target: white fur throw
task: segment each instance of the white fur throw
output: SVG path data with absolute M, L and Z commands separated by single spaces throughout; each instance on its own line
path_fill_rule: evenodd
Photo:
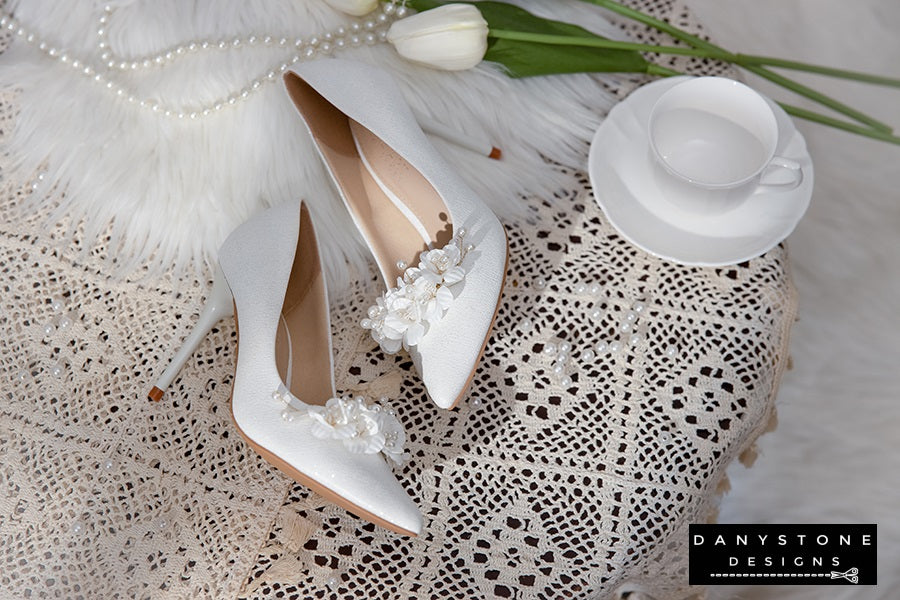
M 12 0 L 6 8 L 35 40 L 13 33 L 10 46 L 0 57 L 0 87 L 18 90 L 21 112 L 4 141 L 20 180 L 45 173 L 30 202 L 57 204 L 54 218 L 83 228 L 86 241 L 112 236 L 110 274 L 125 276 L 209 264 L 226 235 L 256 210 L 297 196 L 307 199 L 321 228 L 329 274 L 335 283 L 346 281 L 345 257 L 358 264 L 365 254 L 282 86 L 278 66 L 294 53 L 294 39 L 350 25 L 356 20 L 335 11 L 322 0 L 116 0 L 108 13 L 98 1 Z M 386 42 L 334 50 L 333 55 L 369 61 L 393 72 L 414 108 L 464 132 L 483 131 L 503 150 L 503 161 L 495 161 L 437 140 L 435 145 L 501 216 L 516 215 L 519 194 L 552 194 L 560 180 L 542 156 L 576 167 L 583 162 L 589 137 L 614 100 L 588 75 L 512 80 L 487 64 L 463 73 L 438 72 L 403 61 Z M 613 37 L 621 37 L 593 6 L 573 0 L 552 3 L 553 18 L 572 21 Z M 108 69 L 97 33 L 103 27 L 111 60 L 129 62 L 194 43 L 211 42 L 210 48 L 175 54 L 160 65 Z M 252 91 L 247 99 L 193 120 L 188 115 L 245 89 Z M 233 44 L 234 38 L 287 38 L 288 44 Z M 127 100 L 128 95 L 161 105 L 158 113 Z M 253 90 L 247 86 L 274 68 L 277 75 Z M 542 3 L 533 0 L 518 2 L 540 14 Z M 183 119 L 163 115 L 166 110 L 186 113 Z

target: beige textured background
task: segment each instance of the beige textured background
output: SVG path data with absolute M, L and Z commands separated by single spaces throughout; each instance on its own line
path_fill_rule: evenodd
M 900 369 L 900 301 L 900 148 L 800 122 L 816 166 L 816 188 L 810 210 L 789 241 L 794 278 L 800 294 L 799 320 L 792 331 L 793 370 L 785 375 L 778 399 L 780 422 L 777 432 L 761 439 L 761 456 L 752 469 L 731 468 L 732 492 L 722 504 L 721 522 L 873 522 L 879 525 L 879 586 L 866 588 L 804 586 L 716 588 L 711 596 L 752 600 L 877 599 L 897 598 L 900 556 L 900 488 L 897 475 L 900 470 Z M 711 34 L 725 46 L 736 51 L 780 56 L 900 77 L 900 4 L 894 0 L 687 0 Z M 900 90 L 867 86 L 808 76 L 801 79 L 900 128 Z M 764 91 L 773 90 L 752 77 L 748 80 Z

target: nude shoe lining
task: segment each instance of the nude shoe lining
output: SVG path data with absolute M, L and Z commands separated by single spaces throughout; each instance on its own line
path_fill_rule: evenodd
M 291 272 L 282 309 L 282 317 L 277 330 L 275 351 L 277 367 L 282 380 L 294 396 L 307 404 L 324 405 L 328 399 L 334 396 L 333 367 L 330 320 L 324 278 L 322 273 L 317 242 L 309 213 L 305 204 L 300 208 L 298 240 Z
M 373 133 L 348 117 L 297 76 L 292 74 L 285 79 L 287 89 L 295 104 L 304 117 L 354 219 L 372 251 L 379 268 L 387 284 L 391 287 L 404 270 L 398 266 L 398 260 L 410 266 L 417 264 L 419 253 L 430 247 L 441 247 L 452 239 L 452 225 L 446 204 L 437 191 L 420 172 Z M 415 217 L 412 223 L 408 215 Z

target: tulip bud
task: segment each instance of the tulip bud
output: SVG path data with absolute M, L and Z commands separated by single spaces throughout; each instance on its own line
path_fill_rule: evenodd
M 388 31 L 387 38 L 393 44 L 400 55 L 409 60 L 429 67 L 446 70 L 464 70 L 475 66 L 482 60 L 487 49 L 488 25 L 477 8 L 470 4 L 447 4 L 394 22 Z
M 378 6 L 379 0 L 324 0 L 334 8 L 340 11 L 353 16 L 360 16 L 365 15 L 371 12 Z

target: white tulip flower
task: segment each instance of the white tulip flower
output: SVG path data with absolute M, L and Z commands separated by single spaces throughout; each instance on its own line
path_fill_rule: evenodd
M 469 4 L 447 4 L 394 22 L 389 29 L 387 36 L 400 55 L 409 60 L 433 68 L 445 70 L 464 70 L 475 66 L 482 60 L 487 49 L 488 25 L 477 8 Z

